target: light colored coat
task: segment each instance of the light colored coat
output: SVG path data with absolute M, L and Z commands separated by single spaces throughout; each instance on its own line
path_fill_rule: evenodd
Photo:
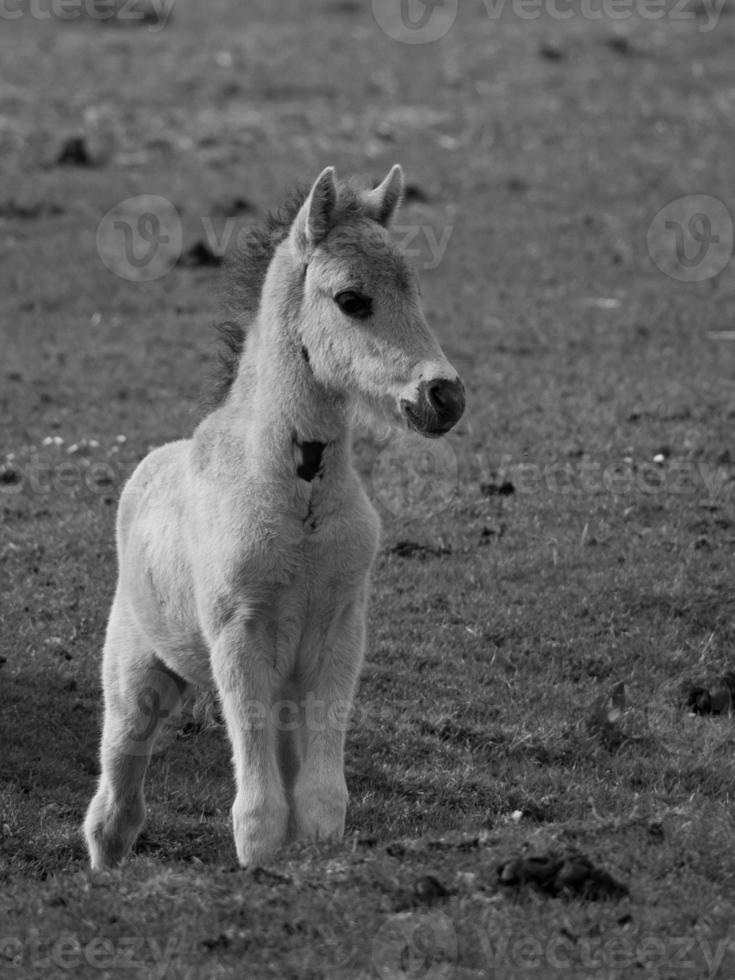
M 351 424 L 355 418 L 378 418 L 431 435 L 442 435 L 459 419 L 464 407 L 463 386 L 429 330 L 420 307 L 417 283 L 386 229 L 402 195 L 403 175 L 396 166 L 380 186 L 369 192 L 336 181 L 332 168 L 323 171 L 287 229 L 275 240 L 224 401 L 202 421 L 192 437 L 157 448 L 142 461 L 121 494 L 117 526 L 119 574 L 102 656 L 105 712 L 99 785 L 83 826 L 93 867 L 115 866 L 129 851 L 144 820 L 143 779 L 155 736 L 190 684 L 216 687 L 232 746 L 237 791 L 231 814 L 238 859 L 245 867 L 266 859 L 288 837 L 326 838 L 343 833 L 347 795 L 343 771 L 344 734 L 363 656 L 369 576 L 379 543 L 379 520 L 351 463 Z

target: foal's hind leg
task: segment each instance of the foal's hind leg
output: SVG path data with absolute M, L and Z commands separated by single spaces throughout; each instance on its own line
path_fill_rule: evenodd
M 92 867 L 97 869 L 115 866 L 128 854 L 142 826 L 145 815 L 143 781 L 156 736 L 165 720 L 178 706 L 186 686 L 185 682 L 168 669 L 147 646 L 139 630 L 122 612 L 116 599 L 112 612 L 105 645 L 103 668 L 105 711 L 101 750 L 101 774 L 97 791 L 89 806 L 84 825 L 84 830 Z

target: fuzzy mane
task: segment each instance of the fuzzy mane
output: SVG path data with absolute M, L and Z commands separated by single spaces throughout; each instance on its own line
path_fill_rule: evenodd
M 210 412 L 224 402 L 237 374 L 238 366 L 245 344 L 248 324 L 257 315 L 261 294 L 267 271 L 276 249 L 285 238 L 309 191 L 308 186 L 295 189 L 282 207 L 268 214 L 262 223 L 237 236 L 236 245 L 227 255 L 224 268 L 224 294 L 227 319 L 215 325 L 220 343 L 216 368 L 203 399 L 203 407 Z
M 227 254 L 224 269 L 224 294 L 227 319 L 215 325 L 220 343 L 217 365 L 209 386 L 202 399 L 204 410 L 211 412 L 224 402 L 234 382 L 247 337 L 247 328 L 257 315 L 262 291 L 268 269 L 277 247 L 285 240 L 298 213 L 309 193 L 311 187 L 304 185 L 293 190 L 281 207 L 267 215 L 262 223 L 237 236 L 236 246 Z M 364 188 L 355 183 L 339 181 L 336 221 L 348 219 L 363 212 L 359 194 Z

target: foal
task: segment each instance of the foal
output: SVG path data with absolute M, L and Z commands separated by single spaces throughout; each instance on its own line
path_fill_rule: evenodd
M 324 838 L 343 834 L 347 796 L 343 772 L 344 718 L 351 705 L 363 655 L 369 574 L 378 548 L 379 520 L 350 461 L 352 419 L 380 417 L 432 437 L 448 432 L 464 411 L 464 387 L 430 331 L 420 307 L 417 281 L 386 230 L 404 191 L 402 170 L 396 165 L 381 185 L 370 191 L 337 181 L 332 167 L 323 171 L 304 200 L 244 249 L 249 264 L 239 271 L 241 306 L 235 346 L 238 358 L 219 406 L 201 422 L 191 439 L 167 444 L 148 454 L 122 491 L 117 520 L 118 583 L 108 623 L 103 659 L 105 713 L 101 749 L 101 777 L 83 826 L 93 868 L 114 867 L 130 850 L 144 820 L 143 779 L 157 731 L 191 684 L 217 687 L 232 747 L 236 787 L 232 814 L 235 845 L 241 866 L 257 865 L 289 837 Z M 286 725 L 280 715 L 285 698 L 296 714 Z

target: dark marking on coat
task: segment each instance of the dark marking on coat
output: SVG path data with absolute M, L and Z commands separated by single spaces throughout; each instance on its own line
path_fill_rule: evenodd
M 321 470 L 323 453 L 326 447 L 325 443 L 318 441 L 313 441 L 301 442 L 296 439 L 296 445 L 300 448 L 302 458 L 300 463 L 297 468 L 297 475 L 302 479 L 308 482 L 312 482 Z

